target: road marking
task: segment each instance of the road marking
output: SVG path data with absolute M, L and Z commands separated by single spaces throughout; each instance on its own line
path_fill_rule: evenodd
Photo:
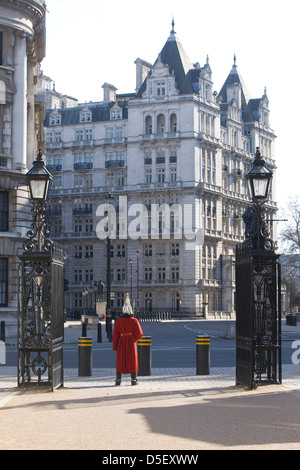
M 196 332 L 199 334 L 206 334 L 212 338 L 216 338 L 219 336 L 210 335 L 207 333 L 197 329 L 191 328 L 186 325 L 184 325 L 184 328 L 191 331 Z

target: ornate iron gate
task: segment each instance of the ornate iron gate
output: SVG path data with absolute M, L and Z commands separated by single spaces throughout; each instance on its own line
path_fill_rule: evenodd
M 281 360 L 281 305 L 280 266 L 278 262 L 279 256 L 274 254 L 256 254 L 243 252 L 245 254 L 237 254 L 236 269 L 236 350 L 236 382 L 255 388 L 258 382 L 266 381 L 272 383 L 282 383 Z
M 40 252 L 26 253 L 20 256 L 21 263 L 20 270 L 20 290 L 18 330 L 18 386 L 35 383 L 50 385 L 53 390 L 63 385 L 63 355 L 64 307 L 63 302 L 64 294 L 63 290 L 64 284 L 64 266 L 62 246 L 54 242 L 49 252 L 38 253 Z

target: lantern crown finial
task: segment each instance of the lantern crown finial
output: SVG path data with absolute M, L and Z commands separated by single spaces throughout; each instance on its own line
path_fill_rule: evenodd
M 42 153 L 41 149 L 38 149 L 37 156 L 37 161 L 42 161 Z

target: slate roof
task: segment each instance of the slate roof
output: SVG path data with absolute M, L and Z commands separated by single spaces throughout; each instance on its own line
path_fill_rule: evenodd
M 112 102 L 106 103 L 101 102 L 99 103 L 88 103 L 69 108 L 65 108 L 57 109 L 56 111 L 61 115 L 61 125 L 69 125 L 76 124 L 80 123 L 80 113 L 84 108 L 88 108 L 92 113 L 92 122 L 109 121 L 110 119 L 110 111 L 112 107 L 116 104 L 116 102 Z M 128 103 L 129 95 L 120 95 L 120 98 L 117 94 L 117 102 L 118 106 L 123 109 L 123 114 L 122 119 L 128 119 Z M 49 108 L 46 113 L 44 124 L 46 127 L 50 126 L 49 121 L 50 116 L 55 110 Z M 132 97 L 136 96 L 133 93 L 131 96 Z
M 259 105 L 261 101 L 261 98 L 255 99 L 251 98 L 244 81 L 237 69 L 234 57 L 234 64 L 218 96 L 220 103 L 220 108 L 223 112 L 227 111 L 229 105 L 227 95 L 227 88 L 235 84 L 241 84 L 241 100 L 242 116 L 243 122 L 250 122 L 259 120 Z
M 178 89 L 180 94 L 187 94 L 194 93 L 192 83 L 190 78 L 189 71 L 194 68 L 183 47 L 180 42 L 176 37 L 176 32 L 172 29 L 171 33 L 168 39 L 160 53 L 154 65 L 160 60 L 165 65 L 169 67 L 170 73 L 174 73 L 176 82 L 177 89 Z M 146 89 L 146 79 L 141 86 L 137 93 L 137 98 L 141 98 L 143 93 Z
M 160 59 L 164 64 L 169 66 L 171 72 L 174 71 L 177 87 L 180 93 L 185 94 L 193 93 L 193 89 L 188 75 L 189 70 L 193 69 L 193 66 L 181 44 L 177 39 L 172 40 L 168 39 L 160 54 Z

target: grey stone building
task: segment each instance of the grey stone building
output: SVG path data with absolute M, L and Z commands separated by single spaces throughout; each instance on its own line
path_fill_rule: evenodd
M 47 165 L 54 177 L 49 204 L 49 216 L 52 238 L 63 244 L 67 252 L 66 275 L 68 282 L 66 305 L 68 314 L 94 308 L 95 290 L 89 287 L 101 280 L 106 284 L 105 201 L 110 191 L 114 197 L 113 222 L 115 226 L 110 233 L 111 243 L 111 272 L 112 310 L 122 308 L 125 291 L 132 292 L 132 302 L 141 309 L 182 311 L 197 315 L 234 312 L 234 257 L 236 244 L 243 241 L 244 233 L 242 216 L 250 202 L 248 189 L 242 176 L 249 170 L 257 146 L 269 166 L 275 173 L 274 148 L 275 135 L 270 126 L 268 97 L 265 90 L 261 98 L 254 99 L 250 97 L 236 64 L 236 58 L 220 92 L 214 92 L 211 67 L 208 58 L 203 66 L 191 63 L 175 32 L 173 23 L 171 32 L 155 63 L 151 64 L 139 58 L 135 61 L 136 67 L 136 92 L 123 95 L 117 94 L 117 87 L 107 83 L 103 84 L 103 102 L 82 103 L 72 107 L 48 109 L 45 121 Z M 267 214 L 276 240 L 275 225 L 271 222 L 276 212 L 275 176 L 272 193 L 267 205 Z
M 36 156 L 38 148 L 44 149 L 44 131 L 43 124 L 45 112 L 45 107 L 43 102 L 37 100 L 35 96 L 35 86 L 38 80 L 40 73 L 39 65 L 45 54 L 45 7 L 44 2 L 37 0 L 0 0 L 1 13 L 0 18 L 0 320 L 6 323 L 6 337 L 16 333 L 18 302 L 18 255 L 22 253 L 22 243 L 30 226 L 31 220 L 27 186 L 25 175 Z

